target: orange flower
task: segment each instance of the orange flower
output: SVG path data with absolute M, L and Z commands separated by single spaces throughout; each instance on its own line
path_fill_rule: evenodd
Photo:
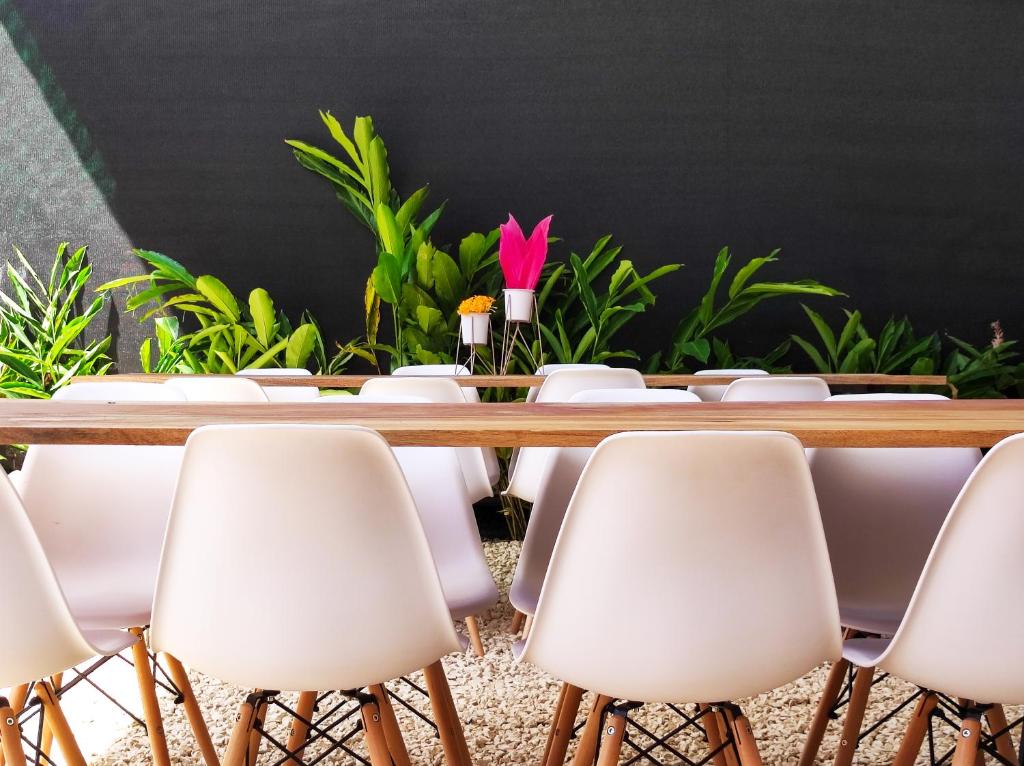
M 458 315 L 465 315 L 477 313 L 487 313 L 491 311 L 495 298 L 483 295 L 477 295 L 466 299 L 461 302 L 458 307 Z

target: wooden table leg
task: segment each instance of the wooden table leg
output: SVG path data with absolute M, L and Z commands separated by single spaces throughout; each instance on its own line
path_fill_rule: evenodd
M 369 687 L 370 693 L 376 698 L 381 717 L 381 723 L 388 750 L 395 766 L 412 766 L 401 730 L 386 688 L 382 683 Z
M 444 750 L 446 763 L 450 766 L 467 766 L 471 764 L 462 726 L 452 700 L 442 663 L 439 660 L 423 670 L 425 681 L 435 720 Z
M 317 691 L 302 691 L 299 696 L 295 711 L 304 721 L 298 718 L 293 719 L 288 740 L 286 746 L 289 752 L 294 753 L 296 758 L 302 759 L 303 754 L 309 731 L 309 727 L 305 721 L 312 721 L 317 695 Z
M 912 766 L 916 761 L 930 724 L 930 717 L 938 703 L 938 697 L 930 692 L 926 692 L 919 698 L 908 724 L 901 745 L 893 762 L 893 766 Z
M 851 766 L 858 745 L 860 732 L 871 687 L 874 677 L 874 667 L 870 668 L 856 668 L 854 676 L 853 685 L 834 762 L 835 766 Z
M 605 708 L 613 701 L 611 697 L 604 695 L 596 694 L 591 706 L 584 729 L 580 737 L 573 763 L 573 766 L 594 766 L 602 731 Z
M 171 766 L 156 691 L 155 679 L 149 663 L 150 659 L 146 646 L 143 628 L 137 627 L 129 631 L 140 638 L 131 647 L 138 686 L 142 703 L 149 741 L 153 758 L 154 766 Z
M 849 662 L 843 658 L 834 663 L 830 670 L 820 699 L 806 737 L 799 762 L 799 766 L 813 766 L 817 757 L 826 730 L 831 719 L 832 709 L 839 697 L 849 666 Z
M 87 766 L 86 762 L 68 724 L 58 699 L 52 687 L 48 681 L 36 682 L 35 691 L 43 707 L 44 720 L 45 726 L 51 730 L 60 749 L 67 766 Z
M 163 657 L 170 676 L 182 696 L 184 709 L 203 758 L 207 766 L 219 766 L 219 760 L 214 747 L 201 709 L 196 699 L 186 671 L 180 662 L 170 654 L 164 653 Z
M 606 718 L 603 728 L 603 734 L 600 747 L 598 766 L 618 766 L 626 727 L 626 718 L 622 712 L 615 711 Z
M 21 730 L 17 720 L 17 716 L 9 700 L 4 697 L 0 697 L 0 750 L 6 763 L 10 766 L 26 766 L 25 755 L 21 740 Z

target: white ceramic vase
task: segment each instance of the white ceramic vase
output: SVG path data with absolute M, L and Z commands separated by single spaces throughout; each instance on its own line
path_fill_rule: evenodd
M 489 345 L 490 323 L 490 313 L 471 313 L 460 316 L 462 342 L 466 345 Z
M 505 320 L 511 322 L 530 322 L 533 316 L 534 300 L 534 290 L 526 289 L 504 289 L 505 309 Z

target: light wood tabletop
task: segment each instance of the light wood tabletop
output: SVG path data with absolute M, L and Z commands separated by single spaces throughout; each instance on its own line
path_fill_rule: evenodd
M 788 375 L 792 377 L 818 377 L 831 386 L 901 387 L 913 386 L 948 387 L 948 381 L 945 375 L 835 374 L 808 373 Z M 320 388 L 337 389 L 358 388 L 371 379 L 390 376 L 372 375 L 320 375 L 310 376 L 266 375 L 262 376 L 253 374 L 252 378 L 264 386 L 316 386 Z M 524 388 L 543 384 L 544 376 L 532 375 L 465 375 L 452 377 L 460 386 L 486 388 Z M 651 374 L 643 376 L 647 387 L 681 387 L 691 385 L 726 385 L 744 375 Z M 74 378 L 72 382 L 160 382 L 173 377 L 194 377 L 151 373 L 137 373 L 99 376 L 82 376 Z
M 1024 431 L 1024 400 L 822 402 L 818 403 L 586 404 L 389 404 L 277 403 L 237 404 L 207 403 L 102 403 L 0 400 L 0 443 L 139 444 L 183 444 L 193 429 L 204 425 L 253 423 L 356 424 L 380 431 L 393 445 L 458 446 L 592 446 L 613 433 L 642 430 L 778 430 L 793 433 L 808 447 L 852 447 L 991 446 L 1007 436 Z

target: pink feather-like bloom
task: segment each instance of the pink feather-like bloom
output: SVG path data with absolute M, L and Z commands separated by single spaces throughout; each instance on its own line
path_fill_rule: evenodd
M 537 224 L 527 241 L 521 228 L 511 213 L 508 222 L 500 226 L 499 261 L 504 275 L 507 289 L 535 289 L 540 277 L 543 266 L 546 260 L 548 245 L 548 230 L 553 216 L 549 215 Z

